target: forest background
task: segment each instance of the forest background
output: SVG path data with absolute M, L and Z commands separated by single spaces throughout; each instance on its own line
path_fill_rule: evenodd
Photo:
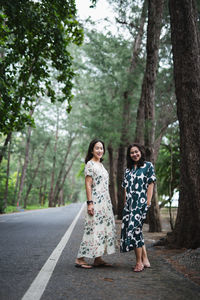
M 168 1 L 128 1 L 112 0 L 107 2 L 113 14 L 112 20 L 107 18 L 103 21 L 104 29 L 99 31 L 99 21 L 95 22 L 90 18 L 81 21 L 77 16 L 75 1 L 57 1 L 53 4 L 49 1 L 22 1 L 15 3 L 11 1 L 0 1 L 1 33 L 0 56 L 1 60 L 0 145 L 0 213 L 36 207 L 49 207 L 86 200 L 84 184 L 84 160 L 89 143 L 95 137 L 102 139 L 106 146 L 104 164 L 110 174 L 110 192 L 115 215 L 121 220 L 123 205 L 123 192 L 121 184 L 125 167 L 127 145 L 135 141 L 145 144 L 147 159 L 152 161 L 156 168 L 157 182 L 148 219 L 150 231 L 161 231 L 160 208 L 165 206 L 169 207 L 172 229 L 174 229 L 174 222 L 171 209 L 174 195 L 180 194 L 180 163 L 181 159 L 180 142 L 180 126 L 177 114 L 177 96 L 175 92 L 171 30 L 173 6 L 170 7 Z M 195 4 L 193 17 L 200 14 L 200 5 L 198 1 L 185 1 L 186 5 L 190 2 Z M 199 32 L 200 20 L 196 17 L 197 31 Z M 91 1 L 91 6 L 96 5 L 96 1 Z

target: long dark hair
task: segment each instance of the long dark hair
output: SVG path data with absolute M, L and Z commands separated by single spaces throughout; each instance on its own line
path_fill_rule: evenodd
M 86 163 L 90 160 L 91 160 L 93 156 L 92 152 L 94 148 L 95 144 L 99 142 L 102 143 L 104 152 L 103 155 L 105 154 L 105 146 L 103 141 L 99 139 L 93 139 L 90 143 L 87 154 L 85 159 L 85 163 Z M 104 161 L 103 160 L 103 158 L 100 158 L 100 162 Z
M 131 159 L 130 155 L 130 151 L 132 147 L 137 147 L 141 153 L 141 157 L 139 161 L 137 162 L 137 166 L 140 167 L 144 165 L 145 157 L 145 150 L 144 146 L 141 146 L 143 145 L 136 143 L 132 143 L 134 144 L 129 145 L 127 149 L 127 158 L 126 156 L 127 162 L 127 167 L 128 169 L 132 169 L 133 165 L 134 165 L 134 161 Z

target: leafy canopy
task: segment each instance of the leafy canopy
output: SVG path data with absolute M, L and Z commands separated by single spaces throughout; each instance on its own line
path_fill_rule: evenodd
M 72 43 L 81 44 L 83 37 L 83 32 L 81 27 L 76 18 L 76 8 L 74 0 L 58 0 L 54 1 L 48 0 L 33 1 L 29 0 L 6 0 L 0 2 L 0 88 L 1 92 L 0 97 L 0 132 L 6 134 L 11 131 L 16 130 L 20 130 L 27 124 L 33 123 L 28 113 L 34 106 L 38 98 L 47 95 L 51 100 L 51 102 L 68 100 L 68 113 L 71 109 L 71 103 L 72 96 L 71 92 L 74 73 L 72 67 L 72 58 L 67 47 Z M 50 75 L 53 71 L 56 75 L 56 79 L 61 90 L 58 97 L 54 86 L 51 81 Z

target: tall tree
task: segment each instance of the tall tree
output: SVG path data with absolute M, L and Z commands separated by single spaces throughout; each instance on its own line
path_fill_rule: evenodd
M 68 158 L 73 142 L 75 139 L 75 134 L 74 136 L 69 138 L 69 140 L 68 144 L 66 148 L 66 152 L 64 157 L 63 160 L 62 164 L 61 164 L 59 173 L 57 177 L 56 183 L 54 188 L 53 197 L 53 201 L 55 207 L 57 203 L 59 198 L 59 194 L 62 189 L 63 184 L 64 186 L 65 179 L 63 183 L 63 177 L 64 177 L 66 173 L 66 177 L 67 176 L 71 168 L 66 172 L 66 166 Z M 71 167 L 73 165 L 72 163 Z
M 8 188 L 9 180 L 10 168 L 10 164 L 11 148 L 11 138 L 10 140 L 8 150 L 7 165 L 6 178 L 6 182 L 4 196 L 4 204 L 3 211 L 5 210 L 7 206 L 8 194 Z
M 148 0 L 148 16 L 147 39 L 147 44 L 146 49 L 147 51 L 146 68 L 143 81 L 142 90 L 141 96 L 138 108 L 137 118 L 136 135 L 135 140 L 145 145 L 147 156 L 146 158 L 154 163 L 155 163 L 154 151 L 155 141 L 155 130 L 156 126 L 155 111 L 155 92 L 156 82 L 158 63 L 158 54 L 162 19 L 164 0 L 160 1 L 161 0 Z M 149 211 L 149 230 L 152 232 L 161 231 L 161 225 L 159 209 L 157 199 L 156 185 L 154 189 L 154 194 L 152 200 L 152 205 Z
M 30 146 L 31 139 L 32 127 L 28 125 L 27 136 L 25 148 L 25 152 L 24 163 L 22 169 L 20 180 L 19 190 L 18 195 L 18 205 L 20 205 L 22 194 L 24 184 L 27 170 L 29 162 L 29 158 Z M 34 111 L 33 109 L 30 113 L 30 115 L 31 117 Z
M 68 49 L 69 44 L 73 43 L 78 45 L 82 42 L 83 36 L 82 29 L 76 18 L 76 8 L 74 0 L 61 0 L 53 1 L 49 0 L 33 1 L 28 1 L 22 0 L 16 1 L 9 0 L 0 2 L 0 10 L 2 13 L 0 17 L 0 45 L 2 54 L 0 64 L 0 133 L 5 134 L 5 141 L 4 146 L 0 155 L 0 162 L 10 138 L 11 131 L 20 131 L 27 124 L 32 125 L 33 119 L 28 115 L 38 98 L 45 95 L 49 97 L 53 103 L 58 100 L 62 102 L 68 99 L 67 111 L 71 110 L 71 103 L 72 96 L 71 92 L 74 73 L 72 67 L 72 58 Z M 60 89 L 63 93 L 58 94 L 51 80 L 52 71 L 56 73 L 57 86 L 60 85 Z
M 117 176 L 117 187 L 118 209 L 118 219 L 122 219 L 122 215 L 124 204 L 123 200 L 124 196 L 124 190 L 121 185 L 123 178 L 125 163 L 125 153 L 127 145 L 129 142 L 129 132 L 130 120 L 131 98 L 134 88 L 133 83 L 130 79 L 131 77 L 133 81 L 133 75 L 137 65 L 138 58 L 141 48 L 143 34 L 147 8 L 147 1 L 145 0 L 141 12 L 141 16 L 139 21 L 138 28 L 136 31 L 135 36 L 133 43 L 132 57 L 131 58 L 130 65 L 127 72 L 128 74 L 127 86 L 123 93 L 122 121 L 120 144 L 118 150 Z
M 168 242 L 174 246 L 190 248 L 195 248 L 200 246 L 200 158 L 200 130 L 199 132 L 200 124 L 200 38 L 196 5 L 198 3 L 194 0 L 169 0 L 169 4 L 171 23 L 171 35 L 173 55 L 175 86 L 177 101 L 177 110 L 180 129 L 180 191 L 178 212 L 175 227 L 171 235 L 168 235 Z
M 114 215 L 117 215 L 117 203 L 116 186 L 115 174 L 114 167 L 115 169 L 114 158 L 114 152 L 113 148 L 111 144 L 109 144 L 107 148 L 108 149 L 109 159 L 109 190 L 112 204 L 113 210 Z
M 42 152 L 38 158 L 38 161 L 36 166 L 34 170 L 32 175 L 31 180 L 27 189 L 26 194 L 24 198 L 24 208 L 26 208 L 27 204 L 28 197 L 30 193 L 33 186 L 34 181 L 38 173 L 39 168 L 43 158 L 44 161 L 45 153 L 46 151 L 50 141 L 50 139 L 48 139 L 46 143 Z
M 54 185 L 55 177 L 56 165 L 57 149 L 58 142 L 59 136 L 59 110 L 57 106 L 57 119 L 56 124 L 55 139 L 53 155 L 53 162 L 51 176 L 51 180 L 49 196 L 49 207 L 51 207 L 53 206 L 54 192 Z

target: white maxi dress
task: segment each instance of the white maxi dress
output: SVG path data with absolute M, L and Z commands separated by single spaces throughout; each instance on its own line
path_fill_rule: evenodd
M 86 163 L 85 169 L 85 176 L 91 176 L 93 180 L 92 189 L 92 198 L 94 206 L 94 214 L 95 215 L 91 216 L 86 212 L 85 221 L 84 232 L 81 244 L 77 256 L 78 258 L 83 257 L 93 258 L 101 256 L 107 254 L 113 254 L 116 250 L 117 244 L 115 227 L 115 223 L 109 191 L 109 177 L 108 173 L 104 167 L 102 163 L 98 163 L 91 160 Z

